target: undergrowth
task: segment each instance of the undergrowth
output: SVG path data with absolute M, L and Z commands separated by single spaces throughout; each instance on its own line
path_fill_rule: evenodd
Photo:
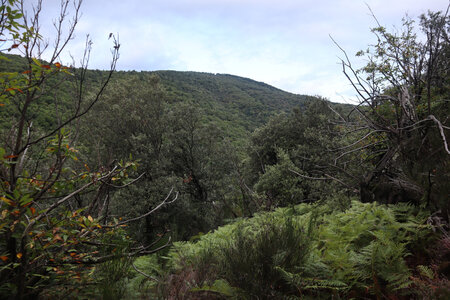
M 429 245 L 435 243 L 438 235 L 427 222 L 428 214 L 406 204 L 389 205 L 367 204 L 353 201 L 347 210 L 337 211 L 326 205 L 303 204 L 288 208 L 280 208 L 272 212 L 259 213 L 251 218 L 238 220 L 209 233 L 197 237 L 193 242 L 176 242 L 164 258 L 164 266 L 160 265 L 159 282 L 159 288 L 154 290 L 153 298 L 174 299 L 328 299 L 332 297 L 339 299 L 355 298 L 392 299 L 435 298 L 440 296 L 426 288 L 437 285 L 440 293 L 448 291 L 448 282 L 433 261 Z M 142 284 L 146 282 L 146 278 L 141 278 Z

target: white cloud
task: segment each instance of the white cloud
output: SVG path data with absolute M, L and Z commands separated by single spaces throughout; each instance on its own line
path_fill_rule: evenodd
M 85 34 L 90 33 L 94 43 L 91 67 L 103 69 L 109 67 L 109 49 L 112 44 L 107 38 L 110 32 L 119 33 L 121 45 L 121 57 L 118 64 L 118 69 L 133 70 L 149 70 L 166 69 L 204 71 L 216 73 L 228 73 L 263 81 L 290 92 L 322 95 L 338 101 L 341 94 L 347 97 L 351 92 L 338 64 L 339 58 L 342 54 L 329 37 L 330 33 L 351 56 L 373 40 L 369 28 L 376 25 L 365 3 L 366 1 L 383 25 L 399 24 L 406 11 L 413 17 L 429 9 L 434 10 L 445 9 L 447 4 L 441 0 L 416 1 L 404 0 L 320 0 L 162 0 L 144 1 L 130 0 L 97 0 L 83 2 L 83 15 L 77 28 L 77 37 L 70 46 L 71 53 L 79 57 L 82 52 Z M 50 33 L 51 17 L 56 11 L 57 0 L 43 1 L 46 6 L 43 31 Z

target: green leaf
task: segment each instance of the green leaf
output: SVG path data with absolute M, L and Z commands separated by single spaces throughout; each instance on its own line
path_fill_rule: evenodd
M 21 206 L 24 206 L 34 200 L 32 199 L 34 198 L 29 197 L 31 196 L 27 194 L 22 197 L 21 198 L 19 202 Z
M 35 63 L 37 65 L 40 67 L 43 65 L 39 62 L 40 61 L 35 58 L 32 58 L 32 59 Z
M 5 157 L 6 152 L 4 148 L 0 147 L 0 162 L 4 161 L 5 160 L 4 155 Z

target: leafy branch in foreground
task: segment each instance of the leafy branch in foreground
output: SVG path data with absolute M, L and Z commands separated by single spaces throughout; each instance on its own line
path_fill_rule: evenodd
M 1 128 L 2 143 L 0 147 L 0 256 L 0 298 L 9 297 L 16 299 L 26 299 L 54 293 L 59 296 L 64 292 L 80 289 L 86 284 L 92 284 L 92 266 L 112 260 L 153 253 L 169 245 L 170 239 L 158 240 L 148 245 L 135 244 L 127 235 L 124 229 L 126 224 L 137 219 L 125 221 L 110 215 L 109 210 L 111 195 L 114 189 L 126 187 L 140 178 L 130 179 L 136 168 L 136 162 L 116 162 L 93 171 L 79 159 L 79 153 L 76 147 L 77 126 L 71 126 L 89 111 L 100 99 L 113 74 L 119 54 L 119 43 L 114 36 L 110 69 L 95 92 L 87 86 L 87 68 L 90 56 L 91 41 L 87 39 L 80 68 L 66 67 L 60 61 L 60 56 L 72 38 L 80 15 L 81 1 L 61 0 L 59 16 L 55 22 L 54 44 L 52 50 L 38 32 L 42 0 L 37 0 L 31 14 L 25 10 L 23 0 L 2 1 L 0 16 L 0 36 L 13 44 L 10 48 L 0 51 L 0 59 L 7 59 L 3 52 L 15 49 L 25 57 L 27 63 L 21 72 L 0 72 L 0 109 L 10 112 L 10 129 Z M 35 124 L 42 107 L 53 107 L 52 124 L 47 129 Z M 61 99 L 60 86 L 71 81 L 74 91 L 71 95 L 73 101 Z M 147 216 L 178 197 L 171 190 L 165 200 L 141 217 Z M 70 19 L 70 8 L 72 4 L 74 10 Z M 41 58 L 50 58 L 46 62 Z

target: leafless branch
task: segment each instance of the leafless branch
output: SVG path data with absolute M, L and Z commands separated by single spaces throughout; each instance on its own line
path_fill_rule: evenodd
M 439 129 L 440 134 L 443 141 L 444 147 L 448 155 L 450 153 L 447 142 L 446 137 L 444 132 L 444 128 L 449 129 L 450 129 L 450 128 L 443 126 L 439 120 L 434 116 L 433 115 L 429 115 L 428 118 L 436 123 Z
M 326 174 L 323 175 L 326 177 L 314 177 L 308 176 L 301 174 L 294 170 L 290 169 L 288 170 L 300 177 L 307 179 L 314 180 L 319 180 L 323 181 L 328 180 L 333 180 L 347 187 L 348 188 L 353 188 L 341 180 L 334 177 L 330 175 Z
M 348 154 L 358 151 L 368 148 L 372 146 L 378 145 L 383 143 L 385 141 L 381 141 L 379 142 L 371 143 L 354 149 L 347 151 L 341 154 L 337 157 L 335 159 L 335 165 L 339 159 Z
M 314 177 L 308 176 L 301 174 L 294 170 L 290 169 L 289 170 L 289 171 L 295 174 L 300 177 L 307 179 L 314 180 L 329 180 L 332 178 L 320 177 Z
M 159 282 L 157 281 L 159 280 L 154 277 L 147 274 L 140 270 L 135 266 L 133 262 L 131 264 L 134 270 L 145 277 L 151 280 Z
M 343 150 L 346 149 L 350 148 L 366 139 L 367 138 L 371 135 L 376 133 L 383 132 L 385 132 L 382 130 L 373 130 L 368 133 L 361 138 L 349 145 L 339 148 L 332 150 L 333 151 Z
M 130 252 L 119 254 L 113 254 L 100 257 L 92 259 L 85 260 L 81 260 L 69 262 L 69 263 L 73 264 L 77 264 L 92 265 L 102 263 L 104 262 L 127 257 L 128 258 L 139 256 L 152 254 L 158 252 L 163 249 L 167 247 L 171 244 L 171 238 L 169 235 L 168 241 L 163 245 L 157 248 L 149 250 L 150 246 L 144 247 L 141 249 L 134 252 Z
M 116 43 L 114 47 L 111 68 L 105 80 L 94 98 L 87 106 L 84 110 L 80 111 L 80 105 L 83 93 L 79 92 L 78 101 L 78 105 L 77 109 L 72 116 L 58 126 L 54 129 L 46 134 L 38 138 L 33 141 L 28 142 L 24 147 L 19 150 L 17 150 L 17 154 L 22 153 L 26 147 L 36 144 L 60 131 L 62 128 L 77 119 L 78 119 L 88 113 L 91 109 L 99 100 L 110 80 L 115 70 L 116 65 L 119 53 L 118 52 L 120 46 Z M 80 85 L 84 84 L 84 77 L 80 80 Z M 83 88 L 81 85 L 80 89 L 81 91 Z
M 328 108 L 336 114 L 343 122 L 347 122 L 348 121 L 344 119 L 337 111 L 333 109 L 331 105 L 328 105 Z
M 154 208 L 146 213 L 137 217 L 126 220 L 118 223 L 114 225 L 108 225 L 102 227 L 109 228 L 115 227 L 119 226 L 132 222 L 139 220 L 146 217 L 150 215 L 159 209 L 163 206 L 174 202 L 177 200 L 178 196 L 178 192 L 177 192 L 172 200 L 168 201 L 172 193 L 174 188 L 172 187 L 165 199 Z

